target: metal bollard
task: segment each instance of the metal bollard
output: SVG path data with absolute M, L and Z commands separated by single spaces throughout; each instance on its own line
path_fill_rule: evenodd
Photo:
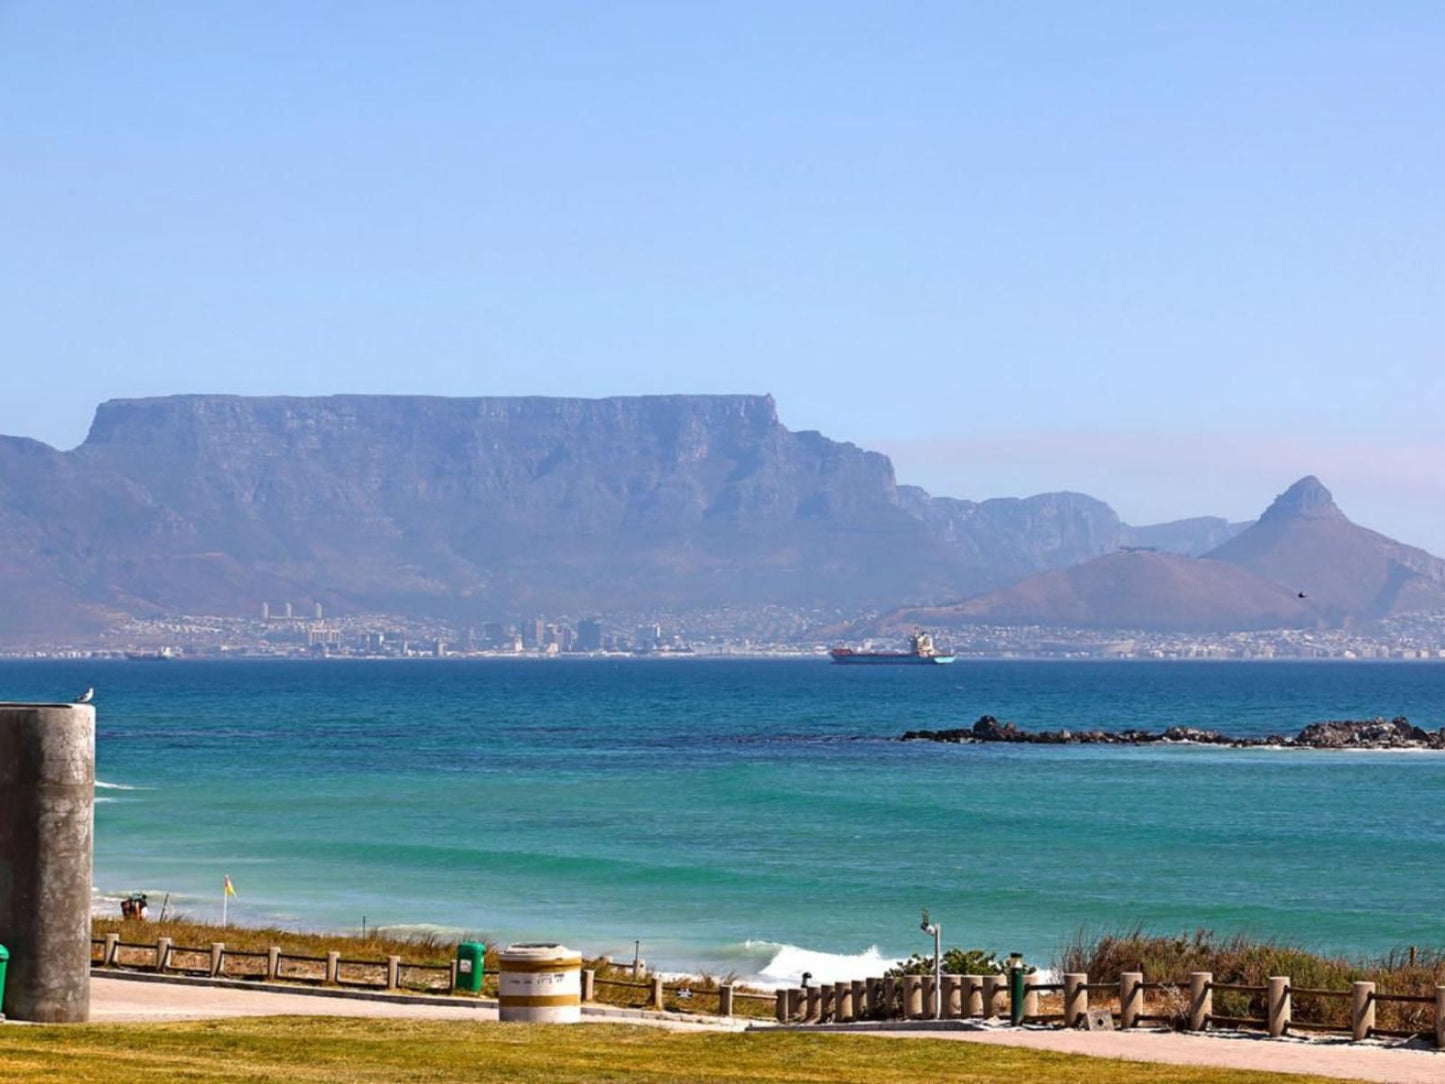
M 1025 1013 L 1025 973 L 1022 965 L 1015 965 L 1009 971 L 1010 1019 L 1011 1025 L 1017 1027 L 1023 1025 Z
M 733 1013 L 733 987 L 728 984 L 723 984 L 718 987 L 719 1015 L 725 1017 L 731 1017 Z

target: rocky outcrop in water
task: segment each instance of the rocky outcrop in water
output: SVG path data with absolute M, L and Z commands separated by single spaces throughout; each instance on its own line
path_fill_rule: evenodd
M 1359 721 L 1328 721 L 1309 724 L 1295 736 L 1230 737 L 1218 731 L 1176 726 L 1157 732 L 1140 729 L 1027 731 L 1010 722 L 1001 724 L 994 716 L 984 715 L 972 727 L 941 730 L 916 730 L 906 732 L 900 740 L 959 744 L 1000 743 L 1051 745 L 1076 744 L 1138 745 L 1187 743 L 1242 748 L 1275 747 L 1306 749 L 1422 749 L 1445 750 L 1445 727 L 1433 732 L 1412 725 L 1405 717 Z

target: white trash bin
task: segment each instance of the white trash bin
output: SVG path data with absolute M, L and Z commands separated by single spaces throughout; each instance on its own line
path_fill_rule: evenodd
M 499 952 L 499 1020 L 504 1021 L 540 1023 L 573 1023 L 581 1021 L 581 954 L 556 943 L 521 943 L 508 946 Z

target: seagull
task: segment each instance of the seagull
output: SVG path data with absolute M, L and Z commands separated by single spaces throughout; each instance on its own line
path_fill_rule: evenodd
M 1298 599 L 1303 599 L 1307 598 L 1306 593 L 1302 592 L 1298 592 Z
M 84 693 L 74 699 L 73 703 L 78 704 L 88 704 L 92 702 L 94 697 L 94 688 L 89 686 Z

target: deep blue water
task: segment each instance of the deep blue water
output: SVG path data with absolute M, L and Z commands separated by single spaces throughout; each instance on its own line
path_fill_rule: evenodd
M 1423 727 L 1445 726 L 1445 664 L 966 662 L 938 668 L 838 668 L 821 661 L 420 660 L 389 662 L 0 662 L 0 699 L 58 699 L 95 685 L 99 712 L 96 886 L 106 895 L 144 889 L 197 916 L 218 912 L 222 874 L 236 882 L 238 916 L 316 927 L 435 925 L 501 937 L 542 936 L 630 956 L 634 937 L 654 962 L 758 973 L 788 944 L 821 953 L 898 955 L 924 948 L 917 909 L 927 905 L 944 925 L 946 941 L 1046 958 L 1074 929 L 1143 922 L 1160 929 L 1244 929 L 1349 952 L 1445 942 L 1445 755 L 1160 748 L 948 746 L 890 741 L 907 728 L 966 725 L 985 712 L 1030 728 L 1201 725 L 1237 734 L 1292 733 L 1315 719 L 1404 714 Z

